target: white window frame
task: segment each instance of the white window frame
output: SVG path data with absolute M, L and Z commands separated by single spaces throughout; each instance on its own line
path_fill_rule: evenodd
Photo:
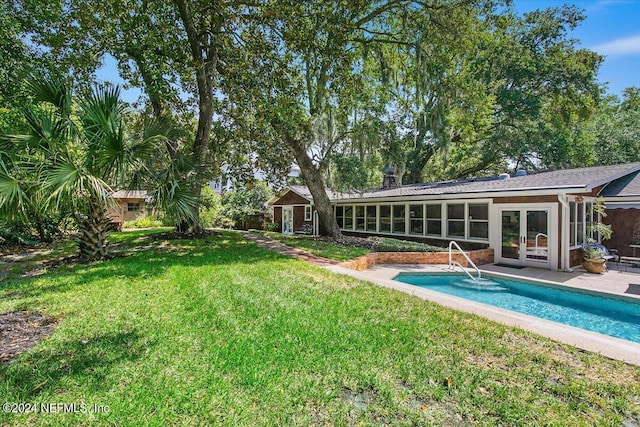
M 312 219 L 312 206 L 310 205 L 305 205 L 304 217 L 304 221 L 311 221 Z

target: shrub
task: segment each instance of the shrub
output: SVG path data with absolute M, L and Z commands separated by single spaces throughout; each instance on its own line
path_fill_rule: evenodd
M 375 250 L 378 252 L 445 252 L 449 249 L 422 243 L 402 240 L 384 237 L 374 237 L 370 238 L 378 242 Z
M 164 226 L 162 220 L 155 216 L 144 216 L 132 221 L 127 221 L 123 223 L 123 228 L 156 228 Z
M 266 225 L 266 231 L 273 232 L 278 232 L 280 228 L 280 226 L 279 224 L 274 222 L 271 222 Z

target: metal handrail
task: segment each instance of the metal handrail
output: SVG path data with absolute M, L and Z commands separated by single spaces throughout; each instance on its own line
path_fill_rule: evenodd
M 475 264 L 466 253 L 460 247 L 455 241 L 450 241 L 449 246 L 449 268 L 453 271 L 455 265 L 459 266 L 473 281 L 481 279 L 481 272 Z M 452 253 L 452 248 L 454 245 L 457 249 L 464 257 L 468 263 L 470 265 L 474 268 L 477 274 L 477 279 L 472 276 L 459 262 L 453 260 Z
M 548 239 L 548 235 L 547 235 L 543 233 L 538 233 L 535 237 L 535 253 L 538 254 L 539 246 L 538 241 L 539 237 L 543 236 Z M 548 249 L 548 245 L 544 247 Z

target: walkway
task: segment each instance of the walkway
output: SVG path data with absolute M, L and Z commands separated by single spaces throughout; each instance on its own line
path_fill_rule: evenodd
M 270 237 L 259 234 L 247 232 L 243 232 L 245 237 L 255 242 L 259 246 L 266 249 L 272 250 L 281 254 L 306 261 L 321 267 L 326 267 L 339 264 L 340 262 L 315 255 L 306 251 L 288 246 Z

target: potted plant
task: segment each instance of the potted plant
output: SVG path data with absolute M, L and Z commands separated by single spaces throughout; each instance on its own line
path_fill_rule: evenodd
M 589 272 L 600 274 L 606 270 L 606 261 L 615 257 L 608 252 L 607 248 L 592 238 L 588 238 L 583 245 L 583 267 Z M 593 205 L 589 214 L 593 219 L 586 232 L 591 236 L 599 236 L 600 240 L 606 240 L 610 238 L 612 234 L 611 226 L 602 223 L 602 218 L 607 216 L 604 209 L 603 199 L 600 196 Z

